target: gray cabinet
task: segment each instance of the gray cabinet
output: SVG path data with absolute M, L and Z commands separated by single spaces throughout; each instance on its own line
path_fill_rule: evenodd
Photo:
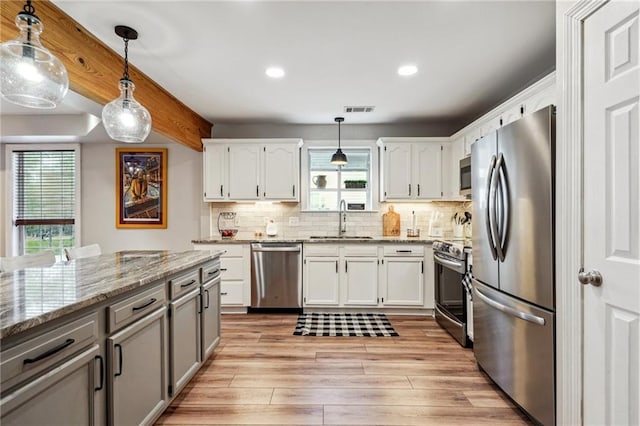
M 94 345 L 79 354 L 2 398 L 0 405 L 2 413 L 1 425 L 91 425 L 95 424 L 95 394 L 103 387 L 104 383 L 100 383 L 100 379 L 95 379 L 96 374 L 102 367 L 101 359 L 97 358 L 99 351 L 99 345 Z M 99 372 L 98 376 L 103 377 Z
M 109 399 L 109 425 L 128 425 L 151 424 L 165 409 L 167 402 L 167 392 L 166 379 L 167 375 L 166 348 L 166 310 L 164 306 L 116 333 L 107 339 L 108 369 Z
M 201 309 L 202 305 L 200 288 L 199 286 L 188 293 L 173 301 L 169 305 L 169 317 L 171 342 L 170 347 L 170 386 L 169 390 L 170 396 L 177 394 L 191 378 L 199 368 L 201 363 L 201 346 L 200 333 Z
M 219 343 L 220 339 L 220 290 L 221 280 L 220 276 L 202 285 L 202 300 L 203 302 L 201 322 L 202 334 L 202 351 L 201 358 L 203 362 L 211 355 Z

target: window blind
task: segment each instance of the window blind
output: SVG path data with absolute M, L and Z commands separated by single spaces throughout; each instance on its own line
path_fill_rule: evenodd
M 76 155 L 73 150 L 53 150 L 49 151 L 13 151 L 13 168 L 14 222 L 15 226 L 26 225 L 59 225 L 74 224 L 76 200 L 75 201 L 76 168 L 75 161 Z

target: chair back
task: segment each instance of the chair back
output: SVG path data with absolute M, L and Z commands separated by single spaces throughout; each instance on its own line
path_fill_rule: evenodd
M 97 244 L 93 244 L 85 246 L 72 248 L 66 248 L 64 249 L 67 260 L 83 258 L 97 256 L 101 254 L 101 247 Z
M 11 257 L 0 257 L 0 272 L 12 272 L 23 269 L 28 268 L 45 267 L 53 265 L 56 261 L 54 253 L 50 251 L 45 251 L 40 253 Z

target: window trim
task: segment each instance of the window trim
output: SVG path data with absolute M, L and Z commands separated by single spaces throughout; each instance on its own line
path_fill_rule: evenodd
M 18 255 L 17 250 L 19 246 L 18 237 L 18 233 L 13 223 L 13 209 L 14 205 L 13 186 L 13 153 L 16 151 L 34 151 L 65 150 L 74 151 L 75 155 L 76 171 L 75 193 L 76 201 L 74 216 L 74 224 L 75 242 L 76 246 L 82 246 L 81 207 L 82 200 L 81 197 L 81 175 L 82 171 L 81 164 L 81 144 L 58 143 L 48 144 L 35 144 L 7 144 L 5 147 L 5 168 L 6 172 L 5 185 L 5 209 L 4 213 L 5 219 L 5 250 L 6 256 L 14 256 Z
M 309 210 L 309 194 L 310 190 L 309 185 L 309 149 L 329 149 L 335 150 L 337 147 L 337 140 L 306 140 L 301 150 L 301 188 L 300 211 L 303 213 L 326 214 L 336 214 L 339 210 Z M 379 196 L 379 151 L 375 140 L 341 140 L 341 146 L 343 150 L 369 148 L 371 157 L 370 161 L 371 197 L 371 205 L 370 210 L 350 210 L 348 214 L 369 213 L 378 211 Z

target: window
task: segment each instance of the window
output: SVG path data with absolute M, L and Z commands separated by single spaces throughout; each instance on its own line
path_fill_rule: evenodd
M 11 252 L 15 255 L 31 254 L 46 250 L 52 250 L 57 256 L 62 257 L 64 247 L 75 246 L 77 225 L 77 173 L 78 153 L 76 149 L 29 150 L 13 149 L 11 153 L 12 198 L 13 202 L 12 222 L 13 226 L 13 246 Z
M 338 210 L 340 200 L 344 199 L 348 210 L 371 210 L 371 152 L 370 148 L 342 149 L 348 159 L 348 164 L 340 167 L 330 163 L 331 157 L 336 148 L 308 148 L 309 186 L 308 209 L 317 211 L 332 210 Z

